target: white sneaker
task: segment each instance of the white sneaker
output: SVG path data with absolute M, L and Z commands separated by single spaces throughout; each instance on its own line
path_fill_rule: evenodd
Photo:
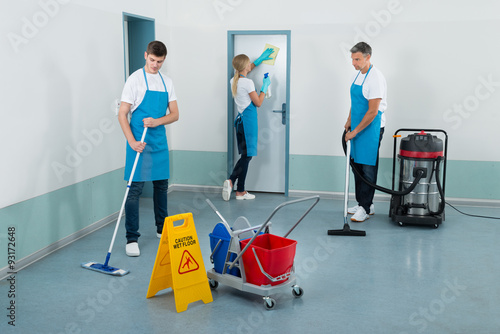
M 156 234 L 158 239 L 161 239 L 162 234 L 157 232 L 157 234 Z
M 239 195 L 236 196 L 236 200 L 250 200 L 255 199 L 255 195 L 251 194 L 247 192 L 246 191 L 244 195 L 237 196 Z
M 231 182 L 229 179 L 224 181 L 223 186 L 222 193 L 222 197 L 224 201 L 229 201 L 231 195 L 232 189 Z
M 355 214 L 356 212 L 361 206 L 357 205 L 354 207 L 348 208 L 348 209 L 347 213 L 350 214 Z M 374 215 L 375 211 L 374 213 L 374 205 L 373 203 L 370 207 L 370 211 L 369 215 Z
M 133 242 L 126 244 L 126 255 L 132 257 L 136 257 L 140 255 L 140 250 L 137 242 Z
M 369 218 L 369 215 L 367 215 L 365 210 L 364 208 L 360 206 L 356 211 L 354 215 L 351 217 L 351 221 L 356 222 L 362 222 Z

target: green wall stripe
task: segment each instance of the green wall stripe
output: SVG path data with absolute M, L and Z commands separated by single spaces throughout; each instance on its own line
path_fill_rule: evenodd
M 500 162 L 490 162 L 453 160 L 448 162 L 445 188 L 447 197 L 473 199 L 500 200 L 500 178 L 494 176 L 500 171 Z M 345 176 L 345 157 L 292 155 L 290 166 L 290 190 L 298 190 L 343 192 Z M 377 184 L 387 188 L 392 187 L 392 158 L 381 158 Z M 353 191 L 352 174 L 351 172 L 351 191 Z
M 447 163 L 446 196 L 454 198 L 477 199 L 500 200 L 500 178 L 494 177 L 500 170 L 500 162 L 491 162 L 452 160 Z M 345 157 L 309 155 L 290 155 L 290 190 L 344 192 L 345 164 Z M 226 152 L 175 151 L 171 151 L 171 184 L 208 185 L 220 186 L 227 176 L 226 165 Z M 381 158 L 377 183 L 383 187 L 390 188 L 392 184 L 392 158 Z M 350 190 L 353 190 L 353 181 L 351 172 Z
M 120 210 L 126 188 L 126 183 L 123 179 L 123 169 L 119 169 L 34 198 L 4 208 L 0 210 L 1 229 L 0 234 L 0 244 L 6 245 L 8 227 L 13 225 L 16 229 L 16 258 L 19 260 L 36 252 Z M 0 268 L 6 267 L 7 263 L 6 257 L 0 257 Z
M 189 151 L 170 151 L 171 171 L 171 176 L 170 183 L 175 184 L 201 185 L 208 186 L 222 186 L 222 184 L 227 177 L 227 152 L 211 152 Z
M 464 161 L 458 161 L 449 161 L 447 168 L 446 190 L 446 194 L 451 197 L 496 200 L 500 200 L 500 162 Z
M 290 190 L 338 192 L 344 192 L 345 182 L 345 169 L 346 161 L 345 157 L 319 156 L 297 155 L 292 155 L 290 159 Z M 392 159 L 380 159 L 380 164 L 377 184 L 390 188 L 392 185 L 391 177 L 392 171 Z M 353 177 L 351 172 L 350 177 L 350 188 L 352 192 L 354 188 Z M 388 173 L 383 172 L 388 170 Z

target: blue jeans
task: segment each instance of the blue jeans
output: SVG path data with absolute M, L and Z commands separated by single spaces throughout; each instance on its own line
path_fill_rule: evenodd
M 367 184 L 359 177 L 354 173 L 356 202 L 357 201 L 359 206 L 362 206 L 365 210 L 368 215 L 370 212 L 370 207 L 373 202 L 374 195 L 375 189 Z M 377 156 L 376 165 L 374 166 L 367 165 L 355 163 L 353 162 L 357 169 L 363 176 L 367 180 L 376 185 L 377 179 L 378 170 L 379 162 L 379 156 L 377 151 Z M 380 128 L 379 148 L 384 132 L 384 128 Z
M 125 221 L 127 243 L 136 242 L 140 236 L 139 229 L 139 199 L 143 190 L 144 182 L 132 182 L 129 191 L 125 205 L 126 223 Z M 153 198 L 155 222 L 157 233 L 162 233 L 164 221 L 168 214 L 167 203 L 168 179 L 153 181 Z
M 252 158 L 247 155 L 247 150 L 244 129 L 243 122 L 241 121 L 236 123 L 236 133 L 238 148 L 241 156 L 236 164 L 230 177 L 232 184 L 235 185 L 237 179 L 238 180 L 237 187 L 237 192 L 245 192 L 245 182 L 248 169 L 249 163 Z

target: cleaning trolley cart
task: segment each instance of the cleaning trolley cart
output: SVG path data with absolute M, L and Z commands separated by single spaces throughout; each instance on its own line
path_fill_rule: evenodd
M 319 196 L 312 196 L 283 203 L 276 208 L 262 225 L 252 226 L 245 217 L 238 217 L 231 228 L 209 199 L 206 200 L 222 221 L 215 226 L 214 230 L 210 235 L 210 240 L 212 252 L 210 258 L 215 267 L 207 272 L 211 289 L 215 290 L 220 283 L 227 285 L 239 290 L 263 296 L 265 309 L 272 310 L 277 302 L 269 296 L 291 288 L 293 296 L 298 298 L 303 295 L 303 289 L 297 285 L 294 273 L 294 259 L 297 241 L 286 238 L 320 200 Z M 282 237 L 271 234 L 271 220 L 278 210 L 285 206 L 314 199 L 312 204 L 290 230 Z

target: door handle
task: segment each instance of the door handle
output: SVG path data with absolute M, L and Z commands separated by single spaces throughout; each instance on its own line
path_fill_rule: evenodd
M 273 110 L 274 113 L 282 113 L 282 124 L 285 125 L 286 125 L 286 103 L 283 103 L 282 105 L 282 109 L 280 110 Z

